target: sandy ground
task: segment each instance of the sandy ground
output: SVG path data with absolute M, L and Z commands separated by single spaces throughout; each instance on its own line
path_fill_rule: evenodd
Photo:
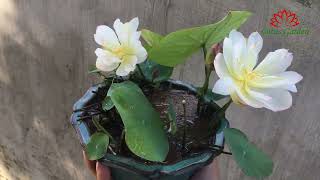
M 51 180 L 60 180 L 75 179 L 84 180 L 93 179 L 90 173 L 83 165 L 80 147 L 75 138 L 75 135 L 72 128 L 67 123 L 67 119 L 60 121 L 65 121 L 62 128 L 58 123 L 55 127 L 48 128 L 40 119 L 34 119 L 32 124 L 28 127 L 25 127 L 20 123 L 14 120 L 9 122 L 8 119 L 2 119 L 0 130 L 1 134 L 0 141 L 0 180 Z

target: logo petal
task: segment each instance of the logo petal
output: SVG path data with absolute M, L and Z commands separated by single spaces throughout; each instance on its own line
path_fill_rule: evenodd
M 287 28 L 291 28 L 296 26 L 300 24 L 300 23 L 296 14 L 295 13 L 285 9 L 281 9 L 283 10 L 280 10 L 276 13 L 273 14 L 272 18 L 271 18 L 269 23 L 270 25 L 271 26 L 275 28 L 282 28 L 280 27 Z

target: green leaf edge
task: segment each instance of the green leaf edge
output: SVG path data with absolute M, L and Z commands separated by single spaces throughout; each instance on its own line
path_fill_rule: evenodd
M 244 174 L 248 176 L 258 178 L 262 178 L 270 176 L 272 174 L 274 165 L 272 159 L 266 154 L 258 148 L 255 144 L 251 143 L 245 134 L 238 129 L 234 128 L 226 128 L 222 131 L 224 132 L 225 140 L 225 141 L 229 148 L 232 153 L 232 157 L 233 156 L 235 161 L 238 165 Z M 235 131 L 240 134 L 240 136 L 246 140 L 247 140 L 247 144 L 251 144 L 256 150 L 260 151 L 260 153 L 264 155 L 270 162 L 269 162 L 271 166 L 269 168 L 266 172 L 265 174 L 259 174 L 261 175 L 253 174 L 252 174 L 247 171 L 242 167 L 238 161 L 239 159 L 236 157 L 235 156 L 234 150 L 230 144 L 230 143 L 228 140 L 228 136 L 231 137 L 227 134 L 231 133 L 231 131 Z
M 251 12 L 247 11 L 229 11 L 227 15 L 221 20 L 213 24 L 211 24 L 203 26 L 196 27 L 183 29 L 173 32 L 170 33 L 161 39 L 157 46 L 160 46 L 162 42 L 167 41 L 165 40 L 169 39 L 176 34 L 183 33 L 190 31 L 190 36 L 192 36 L 194 32 L 199 31 L 205 29 L 201 39 L 193 38 L 193 40 L 198 41 L 199 41 L 199 46 L 192 51 L 188 52 L 189 53 L 185 56 L 187 57 L 191 56 L 193 53 L 197 51 L 203 46 L 208 50 L 214 44 L 221 41 L 229 32 L 228 32 L 218 39 L 210 43 L 207 42 L 210 38 L 212 35 L 212 33 L 208 34 L 208 31 L 212 28 L 216 28 L 219 24 L 220 23 L 226 20 L 231 18 L 233 14 L 242 13 L 243 13 L 244 18 L 243 19 L 240 23 L 239 28 L 241 24 L 243 24 L 252 14 Z M 177 62 L 179 63 L 174 62 L 170 62 L 164 63 L 159 62 L 156 57 L 153 57 L 154 52 L 154 48 L 153 48 L 149 50 L 149 56 L 151 60 L 161 65 L 172 67 L 174 67 L 179 64 L 180 64 L 186 61 L 182 59 L 182 62 Z M 211 57 L 211 51 L 208 51 L 207 55 L 206 56 L 206 60 Z
M 104 156 L 107 151 L 107 148 L 109 144 L 109 136 L 106 134 L 102 132 L 97 132 L 93 134 L 90 137 L 90 139 L 88 143 L 86 144 L 85 149 L 86 154 L 89 160 L 95 160 L 100 159 Z M 91 154 L 90 150 L 89 149 L 91 145 L 94 146 L 98 146 L 94 144 L 92 144 L 94 139 L 98 137 L 99 136 L 104 136 L 106 139 L 105 148 L 106 149 L 97 155 L 98 154 Z M 91 153 L 97 153 L 97 151 L 93 152 Z
M 106 96 L 102 102 L 102 108 L 104 111 L 108 111 L 114 107 L 114 104 L 111 99 L 110 96 Z
M 117 90 L 116 89 L 116 88 L 121 87 L 122 83 L 129 84 L 130 84 L 137 87 L 137 88 L 133 90 L 136 90 L 136 92 L 140 93 L 144 96 L 145 96 L 143 92 L 142 91 L 139 86 L 131 81 L 125 81 L 121 83 L 115 83 L 110 86 L 115 86 L 117 87 L 113 88 L 110 87 L 109 91 L 107 92 L 107 96 L 112 96 L 113 91 Z M 142 157 L 134 152 L 130 149 L 130 146 L 128 146 L 131 152 L 144 159 L 151 161 L 159 162 L 163 162 L 165 159 L 169 151 L 169 143 L 167 140 L 166 147 L 166 156 L 162 157 L 157 157 L 157 159 L 149 159 Z M 126 141 L 127 134 L 126 132 L 126 134 L 125 139 Z

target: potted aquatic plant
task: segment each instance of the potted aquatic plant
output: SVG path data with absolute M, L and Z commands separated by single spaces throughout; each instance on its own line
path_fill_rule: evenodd
M 255 108 L 265 108 L 275 111 L 281 111 L 289 108 L 292 104 L 292 97 L 289 91 L 293 92 L 297 91 L 295 84 L 301 80 L 302 76 L 295 72 L 286 70 L 291 63 L 293 56 L 287 49 L 281 49 L 268 53 L 261 63 L 258 63 L 258 56 L 264 42 L 258 32 L 253 32 L 247 39 L 239 32 L 235 30 L 243 24 L 252 13 L 244 11 L 231 11 L 225 18 L 214 24 L 180 30 L 163 35 L 145 29 L 138 31 L 139 19 L 135 18 L 123 24 L 118 18 L 113 25 L 113 29 L 104 25 L 98 26 L 93 38 L 100 47 L 95 50 L 97 57 L 96 66 L 89 72 L 96 74 L 101 78 L 101 82 L 91 87 L 74 105 L 71 122 L 77 133 L 88 158 L 92 160 L 97 160 L 111 169 L 112 176 L 114 180 L 139 179 L 190 179 L 197 170 L 211 163 L 214 158 L 222 153 L 231 154 L 239 166 L 246 175 L 260 178 L 272 174 L 273 161 L 249 141 L 245 134 L 238 129 L 230 127 L 229 123 L 225 116 L 226 111 L 231 103 L 251 106 Z M 198 87 L 178 81 L 170 79 L 173 69 L 178 65 L 184 63 L 194 52 L 203 51 L 204 77 L 203 87 Z M 213 89 L 209 89 L 209 77 L 214 71 L 219 78 L 215 83 Z M 226 142 L 230 152 L 223 150 Z

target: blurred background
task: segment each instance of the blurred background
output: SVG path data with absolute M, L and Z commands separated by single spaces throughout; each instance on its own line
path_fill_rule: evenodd
M 320 0 L 266 0 L 262 1 L 248 0 L 76 0 L 0 0 L 0 120 L 0 179 L 9 180 L 68 180 L 89 180 L 94 178 L 83 164 L 81 148 L 69 121 L 73 103 L 94 83 L 95 79 L 87 73 L 90 64 L 94 64 L 96 59 L 94 51 L 97 46 L 93 39 L 96 26 L 102 24 L 111 25 L 116 18 L 127 21 L 136 16 L 140 19 L 140 28 L 147 28 L 159 33 L 165 34 L 178 29 L 216 22 L 226 15 L 228 10 L 248 10 L 255 14 L 239 29 L 247 36 L 254 31 L 262 32 L 266 28 L 270 28 L 269 21 L 273 14 L 283 8 L 297 13 L 300 23 L 299 27 L 309 29 L 310 34 L 285 36 L 275 35 L 263 35 L 264 45 L 260 60 L 270 51 L 281 48 L 286 48 L 293 52 L 294 60 L 290 68 L 302 74 L 305 78 L 298 85 L 298 93 L 293 94 L 293 107 L 285 111 L 274 113 L 268 110 L 233 105 L 226 114 L 232 126 L 242 129 L 253 141 L 273 158 L 275 164 L 273 173 L 268 180 L 318 180 L 320 175 L 320 95 L 320 50 Z M 174 78 L 201 85 L 203 81 L 204 75 L 201 56 L 197 53 L 187 63 L 178 67 L 174 73 Z M 252 179 L 244 176 L 230 156 L 219 156 L 219 160 L 222 180 Z

